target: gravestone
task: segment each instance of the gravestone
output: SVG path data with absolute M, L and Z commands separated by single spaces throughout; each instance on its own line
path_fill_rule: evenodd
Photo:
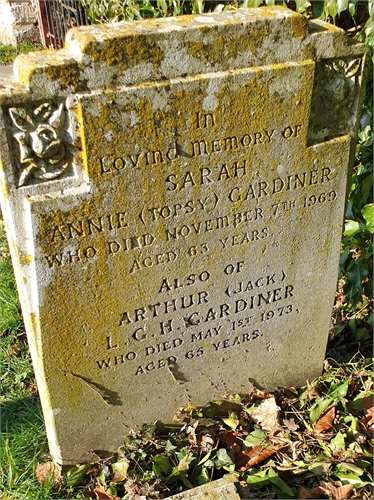
M 278 7 L 80 28 L 69 31 L 65 50 L 20 56 L 15 63 L 16 82 L 1 81 L 1 173 L 2 207 L 53 460 L 63 464 L 91 461 L 119 447 L 129 430 L 147 422 L 172 423 L 173 413 L 188 402 L 201 406 L 228 393 L 246 393 L 250 380 L 267 388 L 303 384 L 321 373 L 335 290 L 347 181 L 359 115 L 366 48 L 349 40 L 340 29 L 319 21 L 307 22 L 300 14 Z

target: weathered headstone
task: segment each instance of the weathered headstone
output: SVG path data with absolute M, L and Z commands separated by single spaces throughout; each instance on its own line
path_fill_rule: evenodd
M 53 459 L 64 464 L 88 461 L 119 446 L 128 430 L 150 421 L 171 422 L 174 412 L 189 401 L 200 406 L 227 393 L 246 393 L 250 379 L 265 387 L 303 384 L 321 372 L 335 289 L 348 172 L 360 106 L 365 47 L 349 41 L 341 30 L 319 21 L 310 22 L 288 10 L 277 7 L 233 12 L 74 29 L 67 35 L 67 49 L 19 57 L 15 65 L 17 83 L 1 82 L 1 178 L 3 211 Z

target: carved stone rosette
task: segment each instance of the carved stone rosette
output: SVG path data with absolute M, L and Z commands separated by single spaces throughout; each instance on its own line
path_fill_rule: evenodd
M 65 120 L 65 112 L 63 103 L 57 106 L 48 103 L 44 103 L 29 111 L 23 108 L 10 108 L 9 111 L 10 118 L 15 126 L 20 132 L 16 132 L 13 136 L 17 141 L 19 145 L 19 174 L 17 186 L 20 187 L 34 183 L 33 180 L 39 180 L 39 182 L 48 181 L 59 178 L 67 169 L 70 163 L 66 153 L 64 142 L 61 136 L 63 131 Z

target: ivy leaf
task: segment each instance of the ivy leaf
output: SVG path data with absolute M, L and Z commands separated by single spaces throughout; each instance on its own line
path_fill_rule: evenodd
M 224 418 L 222 419 L 225 424 L 232 429 L 235 430 L 239 424 L 239 421 L 234 413 L 231 413 L 229 417 L 230 418 Z
M 343 474 L 354 473 L 358 476 L 361 476 L 366 471 L 354 463 L 344 462 L 342 462 L 336 466 L 334 475 Z
M 200 485 L 206 484 L 210 482 L 210 475 L 208 470 L 206 467 L 202 467 L 202 469 L 197 478 L 197 484 Z
M 351 472 L 345 473 L 342 471 L 340 472 L 334 473 L 334 476 L 338 477 L 342 484 L 346 484 L 353 485 L 356 489 L 361 488 L 367 485 L 370 485 L 371 483 L 367 481 L 363 481 L 359 476 Z
M 334 387 L 333 385 L 333 391 L 330 393 L 329 394 L 330 397 L 334 399 L 339 398 L 344 398 L 347 394 L 349 385 L 349 381 L 347 380 Z
M 211 453 L 211 451 L 209 451 L 199 462 L 197 465 L 199 466 L 204 464 L 210 457 Z
M 365 205 L 362 209 L 361 212 L 365 220 L 368 231 L 372 234 L 374 233 L 374 205 L 373 203 Z
M 255 446 L 265 445 L 269 444 L 267 438 L 267 433 L 264 431 L 260 429 L 256 429 L 256 430 L 252 432 L 245 438 L 244 445 L 248 447 Z
M 235 466 L 235 464 L 233 460 L 225 448 L 221 448 L 217 450 L 217 457 L 215 461 L 215 465 L 217 469 L 219 469 L 226 466 L 226 467 Z
M 179 471 L 184 472 L 182 471 L 187 471 L 189 468 L 189 456 L 187 455 L 185 455 L 180 461 L 177 467 Z
M 271 467 L 268 471 L 268 476 L 270 480 L 270 482 L 291 498 L 294 498 L 294 492 L 278 475 Z M 278 498 L 284 498 L 284 494 L 282 496 Z
M 262 0 L 245 0 L 244 4 L 243 5 L 244 8 L 256 8 L 260 6 L 262 2 Z
M 348 8 L 349 0 L 337 0 L 337 6 L 338 14 L 339 14 Z
M 345 439 L 347 436 L 347 434 L 343 433 L 342 433 L 339 431 L 335 437 L 331 440 L 329 446 L 332 450 L 336 450 L 341 449 L 345 450 Z
M 91 464 L 83 464 L 85 465 L 80 465 L 74 466 L 70 468 L 66 475 L 66 485 L 69 487 L 75 487 L 81 485 L 83 482 L 84 477 L 86 473 L 89 469 L 93 467 L 93 465 Z
M 313 425 L 317 420 L 326 410 L 333 402 L 333 398 L 329 398 L 327 399 L 322 399 L 319 403 L 310 413 L 310 420 Z
M 269 484 L 270 480 L 268 476 L 267 477 L 267 472 L 266 470 L 262 470 L 253 474 L 249 474 L 246 478 L 246 481 L 248 485 L 260 487 Z
M 114 473 L 114 477 L 112 478 L 112 482 L 119 482 L 124 480 L 127 475 L 127 472 L 129 467 L 129 463 L 125 457 L 117 462 L 111 464 Z
M 312 7 L 313 17 L 314 19 L 323 18 L 324 16 L 324 10 L 325 4 L 324 0 L 314 0 L 312 3 Z
M 327 0 L 326 5 L 326 10 L 328 15 L 330 15 L 335 21 L 336 14 L 337 16 L 338 10 L 337 1 L 335 0 Z
M 153 461 L 152 468 L 155 473 L 156 474 L 161 476 L 162 477 L 169 476 L 171 473 L 173 468 L 167 456 L 162 455 L 158 455 L 153 458 Z
M 179 470 L 175 467 L 173 467 L 171 472 L 168 476 L 164 478 L 165 483 L 168 484 L 174 483 L 176 480 L 176 478 L 180 479 L 181 478 L 181 474 Z
M 307 8 L 310 7 L 311 3 L 307 0 L 296 0 L 296 8 L 297 12 L 302 14 L 302 13 L 306 12 Z
M 360 226 L 358 222 L 356 221 L 351 220 L 347 220 L 345 224 L 344 235 L 348 236 L 352 236 L 356 234 L 356 233 L 360 231 Z

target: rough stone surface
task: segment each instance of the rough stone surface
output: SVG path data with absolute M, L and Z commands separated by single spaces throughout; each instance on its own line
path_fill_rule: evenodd
M 20 56 L 15 63 L 16 82 L 1 80 L 0 95 L 2 111 L 0 135 L 2 204 L 52 455 L 57 462 L 68 464 L 90 461 L 118 447 L 129 429 L 157 420 L 170 424 L 175 411 L 189 401 L 200 406 L 227 393 L 246 393 L 249 380 L 266 387 L 303 384 L 321 373 L 335 289 L 347 180 L 357 126 L 366 50 L 364 45 L 350 42 L 341 30 L 318 21 L 308 22 L 301 16 L 283 8 L 273 7 L 227 13 L 79 28 L 68 32 L 66 50 Z
M 36 9 L 31 0 L 0 0 L 0 42 L 4 44 L 14 45 L 15 46 L 22 42 L 40 42 L 40 37 L 37 19 Z
M 169 500 L 241 500 L 236 484 L 238 484 L 236 476 L 229 476 L 223 478 L 178 494 L 171 496 Z

